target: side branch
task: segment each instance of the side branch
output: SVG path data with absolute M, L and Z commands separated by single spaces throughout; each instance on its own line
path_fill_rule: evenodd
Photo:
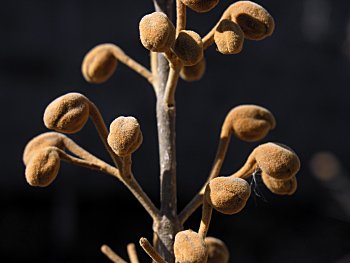
M 146 238 L 142 237 L 139 242 L 141 247 L 142 247 L 147 254 L 151 257 L 154 262 L 159 263 L 167 263 L 157 252 L 149 242 Z
M 107 256 L 112 262 L 117 263 L 128 263 L 124 260 L 112 250 L 109 246 L 105 245 L 104 244 L 101 248 L 101 252 Z
M 176 36 L 178 35 L 180 31 L 185 29 L 186 27 L 186 7 L 182 2 L 181 0 L 176 0 L 176 8 L 177 8 L 176 12 L 177 16 L 176 25 Z

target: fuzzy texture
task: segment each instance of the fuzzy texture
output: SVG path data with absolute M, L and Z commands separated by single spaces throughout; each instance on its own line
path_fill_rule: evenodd
M 261 145 L 257 147 L 254 151 L 254 155 L 258 166 L 263 172 L 272 177 L 276 179 L 287 179 L 291 178 L 299 171 L 300 167 L 300 161 L 298 157 L 293 150 L 288 147 L 284 145 L 269 142 Z
M 227 247 L 224 242 L 219 239 L 212 237 L 205 237 L 205 242 L 207 246 L 208 252 L 208 256 L 207 263 L 228 263 L 229 261 L 229 251 Z
M 181 59 L 185 66 L 192 66 L 198 63 L 203 57 L 203 45 L 202 38 L 196 32 L 188 30 L 181 30 L 175 41 L 175 44 L 173 50 L 177 56 Z
M 216 44 L 217 48 L 218 51 L 223 54 L 236 54 L 242 51 L 244 40 L 244 34 L 242 30 L 238 24 L 232 21 L 227 19 L 222 19 L 216 29 L 214 35 L 214 40 Z
M 43 149 L 36 151 L 30 159 L 26 167 L 25 174 L 26 179 L 28 183 L 32 186 L 46 187 L 52 183 L 56 177 L 58 173 L 60 166 L 60 160 L 59 155 L 56 150 L 52 147 L 48 147 Z
M 243 31 L 246 38 L 250 40 L 261 40 L 269 36 L 273 33 L 275 26 L 274 20 L 272 16 L 261 6 L 253 2 L 249 1 L 238 1 L 230 6 L 225 13 L 231 20 L 235 22 L 240 26 Z
M 82 65 L 82 73 L 86 81 L 92 83 L 99 84 L 104 82 L 108 80 L 112 76 L 116 69 L 118 64 L 117 60 L 109 48 L 105 45 L 99 45 L 94 48 L 88 52 L 84 58 Z
M 31 158 L 35 153 L 36 152 L 48 147 L 52 146 L 64 150 L 64 139 L 65 135 L 55 132 L 46 132 L 35 137 L 29 141 L 25 147 L 23 154 L 23 161 L 25 165 L 27 165 Z
M 142 142 L 143 138 L 139 123 L 134 117 L 126 117 L 122 116 L 115 119 L 110 125 L 110 131 L 107 140 L 109 145 L 115 153 L 119 156 L 124 157 L 132 153 L 137 150 L 140 146 Z
M 89 101 L 86 97 L 81 94 L 77 93 L 69 93 L 60 97 L 59 97 L 50 103 L 45 110 L 43 119 L 46 127 L 50 129 L 69 134 L 78 132 L 83 128 L 89 117 Z
M 255 105 L 242 105 L 234 108 L 230 111 L 227 118 L 232 123 L 232 127 L 234 135 L 238 138 L 244 141 L 251 142 L 257 141 L 263 138 L 267 135 L 269 131 L 275 128 L 276 124 L 275 118 L 271 112 L 265 108 Z
M 218 177 L 211 180 L 208 184 L 205 191 L 205 197 L 207 201 L 213 208 L 222 213 L 230 215 L 235 214 L 241 211 L 244 207 L 250 195 L 251 191 L 250 186 L 246 180 L 240 178 L 228 177 Z
M 208 254 L 207 248 L 204 240 L 198 233 L 191 230 L 184 230 L 186 231 L 181 231 L 176 234 L 175 239 L 174 245 L 175 263 L 206 263 Z
M 200 80 L 203 76 L 205 72 L 206 66 L 206 62 L 204 56 L 198 63 L 192 66 L 183 66 L 180 72 L 180 77 L 184 80 L 191 82 Z
M 139 24 L 140 39 L 144 47 L 149 50 L 155 52 L 165 52 L 169 50 L 173 45 L 175 41 L 175 27 L 165 14 L 161 12 L 154 12 L 144 16 L 141 20 Z
M 182 3 L 191 9 L 196 12 L 202 13 L 207 12 L 214 8 L 219 2 L 219 0 L 181 0 Z
M 280 195 L 290 195 L 294 194 L 297 188 L 297 181 L 295 176 L 292 176 L 291 178 L 283 180 L 276 179 L 270 176 L 263 172 L 262 175 L 262 180 L 265 185 L 272 193 Z

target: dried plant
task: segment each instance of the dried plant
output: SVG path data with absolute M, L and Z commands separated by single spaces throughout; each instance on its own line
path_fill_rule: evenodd
M 229 253 L 224 243 L 217 238 L 206 237 L 210 222 L 213 208 L 220 213 L 231 215 L 238 213 L 244 208 L 252 190 L 247 178 L 260 174 L 265 185 L 273 194 L 288 195 L 295 193 L 297 185 L 295 176 L 300 167 L 300 162 L 295 152 L 286 146 L 275 143 L 265 143 L 254 149 L 241 169 L 228 176 L 219 176 L 232 135 L 243 141 L 254 142 L 263 139 L 276 125 L 275 118 L 269 110 L 255 105 L 244 105 L 235 107 L 228 113 L 222 126 L 218 147 L 215 159 L 207 181 L 187 206 L 178 214 L 177 209 L 175 135 L 175 92 L 179 76 L 187 81 L 198 81 L 204 74 L 206 62 L 204 56 L 204 51 L 215 42 L 218 52 L 225 54 L 236 54 L 241 51 L 245 40 L 261 40 L 271 35 L 274 29 L 274 21 L 270 14 L 261 6 L 249 1 L 239 1 L 228 7 L 212 30 L 203 38 L 197 33 L 186 29 L 186 9 L 189 8 L 196 12 L 207 12 L 216 6 L 219 0 L 176 0 L 176 27 L 169 18 L 173 7 L 173 0 L 154 0 L 155 12 L 145 15 L 141 20 L 139 26 L 141 43 L 151 54 L 151 69 L 149 70 L 126 55 L 121 48 L 113 44 L 104 44 L 96 46 L 86 55 L 82 64 L 82 74 L 89 83 L 101 83 L 108 80 L 121 62 L 143 76 L 153 87 L 157 100 L 156 106 L 160 159 L 161 207 L 157 208 L 142 189 L 133 175 L 132 168 L 132 155 L 141 145 L 143 138 L 139 122 L 133 117 L 118 116 L 110 125 L 108 129 L 98 109 L 88 98 L 78 93 L 70 93 L 57 98 L 47 106 L 44 115 L 45 127 L 55 131 L 42 134 L 34 138 L 27 144 L 23 156 L 26 180 L 30 185 L 45 187 L 51 184 L 58 174 L 61 160 L 77 165 L 97 170 L 116 177 L 127 187 L 153 219 L 153 246 L 144 236 L 140 240 L 140 245 L 154 262 L 200 263 L 205 262 L 228 262 Z M 93 122 L 103 143 L 113 160 L 113 166 L 101 160 L 61 133 L 71 134 L 80 131 L 89 119 Z M 202 217 L 198 231 L 183 230 L 184 223 L 197 208 L 202 205 Z M 126 262 L 105 244 L 101 249 L 113 262 Z M 132 243 L 127 246 L 130 262 L 134 263 L 138 262 L 135 247 Z

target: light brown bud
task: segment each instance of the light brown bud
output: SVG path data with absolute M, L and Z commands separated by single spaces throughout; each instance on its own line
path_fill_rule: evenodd
M 275 25 L 273 17 L 261 6 L 253 2 L 249 1 L 238 1 L 230 6 L 225 13 L 229 15 L 232 21 L 234 21 L 240 26 L 243 31 L 246 38 L 252 40 L 261 40 L 269 36 L 273 33 Z
M 218 51 L 223 54 L 236 54 L 242 51 L 244 40 L 244 34 L 239 25 L 236 23 L 232 21 L 227 19 L 222 19 L 216 29 L 214 35 L 214 40 L 216 44 Z
M 25 147 L 23 155 L 23 161 L 25 165 L 27 165 L 30 159 L 34 154 L 37 151 L 39 151 L 47 147 L 53 146 L 58 148 L 64 150 L 64 138 L 65 136 L 59 133 L 55 132 L 46 132 L 35 137 L 29 141 Z
M 175 44 L 173 50 L 178 57 L 182 60 L 185 66 L 191 66 L 197 64 L 203 57 L 203 44 L 202 39 L 196 32 L 188 30 L 181 30 L 175 41 Z
M 110 125 L 110 131 L 107 140 L 109 145 L 115 153 L 119 156 L 123 157 L 131 154 L 138 149 L 142 142 L 143 138 L 139 123 L 134 117 L 126 117 L 122 116 L 115 119 Z
M 140 39 L 144 47 L 149 50 L 155 52 L 165 52 L 169 50 L 174 44 L 175 40 L 175 27 L 165 14 L 161 12 L 154 12 L 144 16 L 141 20 L 139 24 Z
M 294 151 L 285 145 L 273 143 L 269 142 L 271 143 L 266 143 L 259 146 L 254 150 L 254 154 L 256 162 L 259 168 L 265 173 L 273 178 L 283 180 L 291 178 L 299 171 L 300 167 L 300 161 L 298 157 Z
M 196 12 L 202 13 L 210 11 L 212 9 L 218 4 L 219 0 L 181 0 L 182 3 L 191 9 Z
M 232 126 L 234 135 L 240 139 L 244 141 L 251 142 L 259 140 L 263 138 L 267 135 L 269 131 L 275 128 L 276 124 L 275 118 L 270 111 L 265 108 L 255 105 L 243 105 L 235 107 L 231 110 L 227 116 L 228 120 L 232 122 Z
M 218 177 L 211 180 L 208 184 L 205 191 L 205 197 L 210 206 L 222 213 L 230 215 L 235 214 L 241 211 L 244 207 L 250 195 L 251 191 L 250 186 L 246 180 L 240 178 L 228 177 Z
M 208 250 L 208 258 L 207 263 L 228 263 L 229 261 L 229 252 L 227 247 L 224 242 L 219 239 L 212 237 L 206 237 L 205 240 Z
M 198 63 L 192 66 L 183 66 L 180 72 L 180 77 L 185 80 L 188 81 L 196 81 L 200 80 L 203 76 L 205 72 L 206 66 L 206 62 L 204 56 Z
M 68 93 L 68 94 L 61 96 L 57 98 L 48 105 L 44 113 L 44 118 L 43 116 L 45 126 L 50 129 L 65 133 L 75 133 L 79 131 L 83 128 L 89 117 L 89 101 L 86 97 L 81 94 L 77 93 Z
M 208 254 L 207 253 L 207 248 L 205 243 L 202 237 L 197 233 L 191 230 L 186 230 L 177 233 L 175 237 L 174 246 L 175 263 L 206 263 Z
M 43 149 L 36 151 L 30 159 L 26 167 L 25 174 L 26 179 L 28 183 L 32 186 L 46 187 L 53 182 L 57 175 L 60 167 L 60 158 L 58 152 L 52 147 L 48 147 Z
M 297 188 L 297 181 L 295 175 L 290 178 L 283 180 L 276 179 L 270 176 L 263 172 L 262 175 L 262 179 L 265 185 L 272 193 L 280 195 L 290 195 L 294 194 Z
M 84 77 L 87 82 L 98 84 L 102 83 L 108 80 L 112 76 L 116 69 L 118 62 L 111 50 L 108 44 L 102 44 L 95 47 L 87 53 L 83 60 L 82 67 L 82 72 Z

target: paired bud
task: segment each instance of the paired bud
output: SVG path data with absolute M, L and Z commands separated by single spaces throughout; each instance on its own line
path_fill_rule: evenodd
M 87 121 L 89 117 L 89 101 L 86 97 L 81 94 L 77 93 L 69 93 L 57 98 L 48 105 L 44 113 L 44 123 L 47 128 L 55 130 L 60 132 L 67 133 L 75 133 L 82 129 Z
M 182 30 L 178 35 L 175 41 L 175 44 L 173 50 L 176 55 L 182 60 L 185 66 L 191 66 L 197 64 L 203 57 L 203 44 L 202 39 L 196 32 L 188 30 Z
M 191 230 L 186 230 L 177 233 L 175 237 L 174 246 L 175 263 L 206 263 L 207 261 L 208 253 L 205 241 L 203 239 L 199 234 Z
M 165 14 L 161 12 L 154 12 L 144 16 L 141 20 L 139 24 L 140 39 L 144 47 L 149 50 L 155 52 L 165 52 L 169 50 L 173 46 L 175 39 L 175 27 Z
M 143 138 L 139 123 L 134 117 L 126 117 L 122 116 L 115 119 L 110 125 L 110 131 L 107 140 L 109 145 L 115 153 L 119 156 L 124 157 L 131 154 L 139 148 L 142 142 Z
M 88 52 L 84 58 L 82 65 L 82 73 L 86 81 L 90 83 L 100 84 L 108 80 L 112 76 L 116 69 L 118 62 L 114 55 L 112 51 L 112 47 L 117 48 L 113 45 L 109 44 L 102 44 L 97 46 Z
M 206 66 L 206 62 L 204 56 L 198 63 L 192 66 L 183 66 L 180 72 L 180 77 L 185 80 L 188 81 L 195 81 L 200 80 L 203 76 L 205 72 Z
M 251 142 L 259 140 L 263 138 L 267 135 L 269 131 L 275 128 L 276 124 L 275 118 L 270 111 L 265 108 L 255 105 L 243 105 L 235 107 L 231 110 L 227 116 L 227 121 L 231 122 L 232 126 L 233 132 L 235 136 L 244 141 Z
M 181 0 L 182 3 L 191 9 L 196 12 L 202 13 L 210 11 L 212 9 L 218 4 L 219 0 Z
M 205 242 L 207 246 L 208 252 L 208 256 L 207 263 L 228 263 L 229 261 L 229 251 L 227 247 L 224 242 L 219 239 L 212 237 L 205 237 Z
M 208 184 L 205 191 L 205 197 L 210 206 L 222 213 L 230 215 L 235 214 L 241 211 L 244 207 L 250 195 L 251 191 L 250 186 L 246 180 L 240 178 L 228 177 L 218 177 L 211 180 Z
M 273 33 L 275 25 L 273 17 L 261 6 L 253 2 L 249 1 L 238 1 L 230 6 L 225 12 L 226 16 L 229 16 L 231 20 L 237 23 L 241 28 L 244 33 L 245 38 L 252 40 L 261 40 L 269 36 Z
M 214 40 L 216 44 L 218 51 L 223 54 L 236 54 L 242 51 L 244 40 L 244 34 L 242 30 L 238 24 L 232 21 L 227 19 L 222 19 L 216 29 L 216 30 L 214 34 Z
M 282 180 L 276 179 L 275 178 L 270 176 L 263 172 L 262 175 L 262 179 L 265 185 L 272 193 L 280 195 L 290 195 L 294 194 L 297 188 L 297 181 L 295 175 L 290 178 Z
M 26 179 L 28 183 L 32 186 L 46 187 L 53 182 L 57 175 L 60 167 L 60 159 L 59 155 L 57 151 L 54 147 L 47 147 L 36 151 L 32 156 L 28 162 L 26 167 L 25 174 Z

